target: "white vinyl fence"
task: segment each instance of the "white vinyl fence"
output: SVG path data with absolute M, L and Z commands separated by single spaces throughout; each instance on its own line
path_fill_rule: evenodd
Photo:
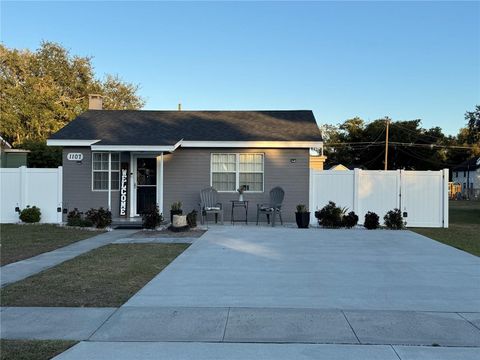
M 404 170 L 384 171 L 362 170 L 356 169 L 349 171 L 326 170 L 322 171 L 311 170 L 310 181 L 310 194 L 311 224 L 316 223 L 314 211 L 320 209 L 330 201 L 334 201 L 339 207 L 347 207 L 350 211 L 354 211 L 359 217 L 359 223 L 363 224 L 364 216 L 369 210 L 378 214 L 381 222 L 387 211 L 397 208 L 401 209 L 407 223 L 407 227 L 448 227 L 448 169 L 437 171 L 408 171 Z
M 19 222 L 19 215 L 15 210 L 16 207 L 23 209 L 28 206 L 36 206 L 40 208 L 41 212 L 41 223 L 60 223 L 62 220 L 62 213 L 57 211 L 58 207 L 62 208 L 62 167 L 54 169 L 38 168 L 27 168 L 24 166 L 17 168 L 0 168 L 0 223 L 14 223 Z

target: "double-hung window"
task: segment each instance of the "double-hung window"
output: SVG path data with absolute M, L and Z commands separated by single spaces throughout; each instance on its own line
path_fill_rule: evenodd
M 92 152 L 92 189 L 97 191 L 108 190 L 108 186 L 109 158 L 109 153 L 97 152 Z M 111 153 L 111 190 L 119 190 L 120 176 L 120 153 Z
M 252 153 L 225 153 L 221 154 L 211 154 L 211 184 L 216 190 L 226 192 L 234 192 L 243 185 L 247 191 L 254 192 L 263 192 L 264 176 L 264 154 Z

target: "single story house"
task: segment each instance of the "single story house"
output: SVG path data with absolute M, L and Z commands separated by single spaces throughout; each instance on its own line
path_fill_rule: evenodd
M 219 193 L 219 199 L 224 208 L 225 221 L 230 219 L 231 200 L 239 200 L 237 189 L 243 185 L 247 188 L 243 198 L 249 201 L 249 221 L 256 218 L 256 203 L 268 203 L 269 191 L 278 185 L 284 189 L 283 221 L 293 222 L 296 205 L 309 203 L 309 167 L 310 149 L 322 149 L 322 138 L 312 111 L 305 110 L 285 111 L 167 111 L 87 110 L 47 140 L 47 145 L 63 147 L 63 212 L 77 208 L 82 211 L 100 206 L 111 209 L 114 218 L 135 218 L 152 205 L 157 204 L 166 217 L 173 202 L 182 201 L 184 213 L 199 209 L 200 190 L 212 185 Z M 93 108 L 101 108 L 97 103 Z

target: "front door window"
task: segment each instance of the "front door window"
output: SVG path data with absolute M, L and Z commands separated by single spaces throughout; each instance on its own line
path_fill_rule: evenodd
M 138 214 L 142 214 L 152 209 L 156 206 L 156 195 L 157 175 L 156 158 L 137 158 L 137 196 L 136 205 Z

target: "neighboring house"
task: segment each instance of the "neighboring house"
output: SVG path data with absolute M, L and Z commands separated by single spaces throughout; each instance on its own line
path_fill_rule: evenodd
M 462 187 L 462 193 L 465 195 L 469 194 L 471 196 L 477 196 L 480 191 L 480 157 L 474 157 L 457 166 L 452 169 L 452 181 L 455 183 L 459 183 Z
M 11 145 L 5 140 L 0 136 L 0 168 L 17 168 L 21 166 L 27 166 L 27 156 L 30 151 L 21 149 L 13 149 Z
M 332 166 L 327 170 L 334 170 L 343 171 L 350 170 L 349 168 L 341 164 L 337 164 L 337 165 Z
M 244 184 L 247 188 L 244 198 L 249 201 L 249 220 L 254 220 L 256 215 L 256 204 L 268 202 L 270 189 L 278 185 L 286 191 L 283 208 L 284 220 L 294 221 L 295 205 L 309 203 L 309 148 L 322 149 L 323 145 L 321 135 L 312 112 L 304 110 L 296 111 L 129 111 L 89 110 L 79 116 L 49 139 L 47 145 L 63 147 L 63 207 L 69 211 L 75 208 L 84 211 L 92 207 L 111 208 L 114 218 L 121 216 L 134 217 L 150 206 L 158 204 L 160 211 L 167 215 L 173 202 L 182 201 L 184 213 L 199 208 L 199 191 L 211 185 L 219 191 L 219 198 L 223 204 L 226 221 L 230 218 L 231 200 L 238 200 L 237 189 Z M 126 214 L 120 214 L 120 207 L 126 210 Z

